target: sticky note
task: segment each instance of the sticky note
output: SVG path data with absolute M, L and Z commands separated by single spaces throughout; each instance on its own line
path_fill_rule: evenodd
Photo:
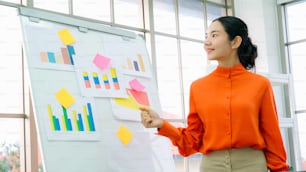
M 145 88 L 136 78 L 130 81 L 129 82 L 130 87 L 134 90 L 139 91 L 141 91 Z
M 65 45 L 69 45 L 75 42 L 75 39 L 72 35 L 68 29 L 63 29 L 59 31 L 58 30 L 58 35 L 62 41 Z
M 58 101 L 63 107 L 67 108 L 72 104 L 74 103 L 75 99 L 65 88 L 63 88 L 55 94 L 55 96 Z
M 114 100 L 117 105 L 132 109 L 137 110 L 139 109 L 138 104 L 133 98 L 130 94 L 128 97 L 129 98 L 114 98 Z
M 148 96 L 146 92 L 137 91 L 133 90 L 128 90 L 129 94 L 130 95 L 131 95 L 138 104 L 149 106 L 150 105 L 149 102 Z
M 124 145 L 128 145 L 130 142 L 133 136 L 133 133 L 126 128 L 125 126 L 121 125 L 120 126 L 116 133 L 117 136 Z
M 108 67 L 108 66 L 110 62 L 110 58 L 103 56 L 99 54 L 95 54 L 97 55 L 95 56 L 93 62 L 96 66 L 102 70 Z

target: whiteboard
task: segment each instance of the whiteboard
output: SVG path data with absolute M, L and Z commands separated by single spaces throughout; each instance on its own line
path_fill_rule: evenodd
M 168 139 L 155 134 L 156 130 L 144 128 L 140 122 L 138 106 L 143 105 L 149 106 L 161 113 L 156 82 L 145 43 L 142 37 L 132 32 L 66 16 L 28 8 L 20 7 L 19 12 L 23 35 L 24 45 L 32 99 L 37 131 L 43 159 L 45 172 L 82 172 L 86 171 L 95 172 L 174 172 L 175 168 L 171 150 L 171 145 Z

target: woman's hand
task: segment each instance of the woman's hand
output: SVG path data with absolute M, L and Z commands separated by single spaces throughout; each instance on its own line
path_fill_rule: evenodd
M 140 107 L 139 109 L 141 112 L 141 121 L 143 125 L 147 128 L 161 128 L 163 123 L 163 119 L 159 117 L 159 116 L 156 112 L 152 110 L 148 107 Z

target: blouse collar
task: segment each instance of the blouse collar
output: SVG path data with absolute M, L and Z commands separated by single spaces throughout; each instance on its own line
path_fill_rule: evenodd
M 226 77 L 227 78 L 231 76 L 239 75 L 248 71 L 243 67 L 244 66 L 240 63 L 232 67 L 227 68 L 218 66 L 217 67 L 217 68 L 211 73 L 222 77 Z

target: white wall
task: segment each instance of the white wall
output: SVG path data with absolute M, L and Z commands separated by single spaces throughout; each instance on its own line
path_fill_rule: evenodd
M 276 0 L 234 0 L 234 15 L 244 20 L 247 24 L 249 28 L 249 34 L 252 39 L 254 44 L 258 45 L 258 58 L 256 64 L 257 72 L 279 73 L 281 68 L 280 61 L 279 34 L 278 24 L 277 9 Z
M 256 61 L 256 72 L 259 73 L 268 74 L 271 80 L 273 80 L 272 76 L 279 76 L 281 72 L 281 57 L 279 40 L 279 30 L 277 8 L 277 4 L 275 0 L 234 0 L 234 15 L 241 18 L 245 21 L 249 28 L 249 35 L 253 41 L 258 47 L 258 57 Z M 283 87 L 274 87 L 274 89 L 276 100 L 278 112 L 280 117 L 286 117 L 287 110 L 289 105 L 286 104 L 285 98 L 286 96 L 282 88 Z M 273 85 L 277 85 L 277 83 L 272 82 Z

